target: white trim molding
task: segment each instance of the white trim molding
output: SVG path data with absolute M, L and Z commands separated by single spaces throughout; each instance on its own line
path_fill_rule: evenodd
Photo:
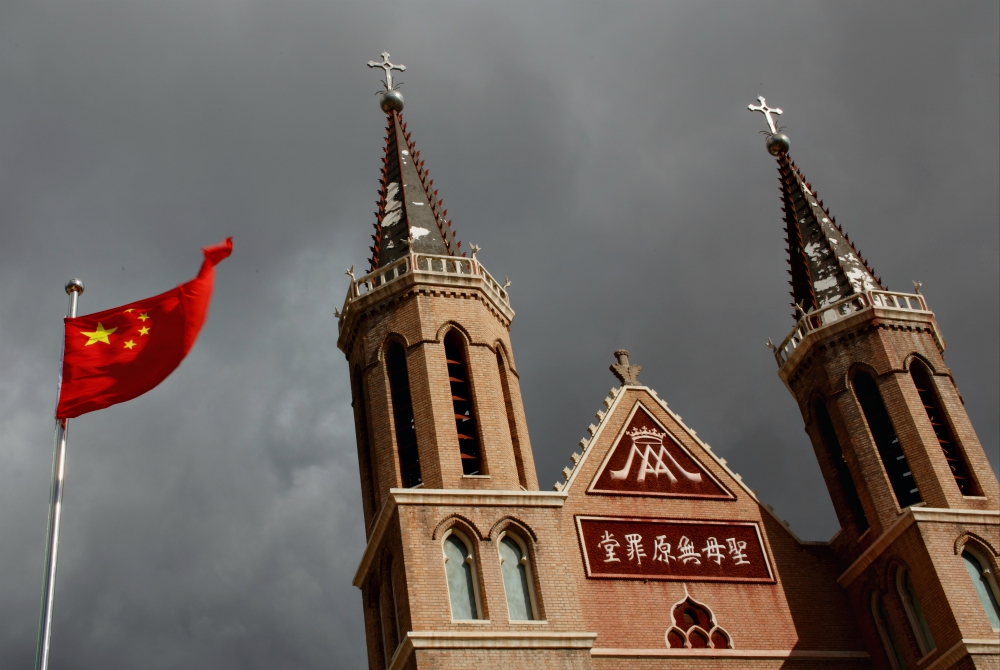
M 546 632 L 524 631 L 488 632 L 470 631 L 410 631 L 395 653 L 389 665 L 389 670 L 399 670 L 404 667 L 412 653 L 418 649 L 591 649 L 598 633 L 578 632 Z
M 926 522 L 956 524 L 1000 525 L 1000 511 L 915 507 L 905 509 L 898 519 L 851 564 L 837 580 L 840 585 L 845 588 L 851 583 L 868 567 L 906 530 L 916 522 Z
M 476 491 L 457 489 L 391 488 L 388 496 L 372 526 L 371 534 L 353 581 L 356 587 L 361 588 L 393 513 L 399 505 L 426 505 L 480 507 L 512 506 L 521 507 L 562 507 L 569 492 L 529 491 L 518 490 L 506 491 L 498 490 Z
M 962 639 L 942 654 L 935 662 L 928 666 L 923 670 L 942 670 L 950 667 L 956 662 L 967 655 L 1000 655 L 1000 639 Z
M 640 649 L 636 648 L 595 648 L 591 649 L 591 656 L 608 657 L 699 658 L 755 659 L 862 659 L 869 658 L 869 654 L 864 651 L 793 650 L 704 649 L 668 648 Z

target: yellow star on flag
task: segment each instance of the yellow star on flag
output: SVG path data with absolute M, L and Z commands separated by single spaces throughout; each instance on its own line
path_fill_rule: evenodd
M 147 335 L 149 332 L 150 328 L 145 326 L 140 329 L 139 334 L 142 336 Z
M 135 347 L 136 346 L 134 341 L 130 340 L 124 343 L 124 347 L 127 349 L 131 349 Z
M 148 314 L 148 313 L 143 312 L 145 313 L 140 314 L 139 319 L 144 322 L 146 320 L 150 318 Z
M 92 332 L 80 331 L 82 335 L 86 335 L 89 339 L 85 346 L 88 346 L 97 342 L 102 342 L 110 344 L 109 336 L 117 330 L 117 327 L 107 330 L 103 326 L 99 321 L 97 330 Z
M 126 313 L 130 313 L 134 311 L 134 308 L 131 308 L 124 310 Z

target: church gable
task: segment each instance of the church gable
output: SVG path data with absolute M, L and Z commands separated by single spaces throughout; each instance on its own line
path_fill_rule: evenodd
M 727 489 L 704 467 L 691 454 L 669 430 L 663 426 L 639 400 L 633 405 L 629 416 L 605 457 L 587 493 L 621 495 L 704 498 L 709 499 L 734 499 L 734 495 Z

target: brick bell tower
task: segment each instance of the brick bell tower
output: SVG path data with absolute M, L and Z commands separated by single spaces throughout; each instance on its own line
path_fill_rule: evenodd
M 764 113 L 769 127 L 767 148 L 777 161 L 787 237 L 795 327 L 774 351 L 780 377 L 797 401 L 842 529 L 831 543 L 841 562 L 840 584 L 847 592 L 876 668 L 996 668 L 1000 645 L 1000 612 L 996 577 L 1000 544 L 1000 492 L 997 481 L 963 405 L 963 400 L 943 357 L 946 342 L 917 282 L 913 294 L 887 290 L 788 155 L 788 138 L 775 127 L 772 114 L 782 114 L 761 99 L 749 109 Z
M 368 274 L 352 279 L 339 321 L 338 346 L 349 360 L 367 543 L 354 583 L 362 592 L 370 669 L 542 666 L 590 668 L 589 649 L 595 635 L 581 634 L 579 608 L 568 576 L 557 568 L 561 555 L 542 538 L 561 526 L 562 493 L 539 491 L 509 332 L 514 315 L 506 289 L 489 274 L 476 257 L 477 245 L 464 252 L 402 115 L 403 97 L 393 86 L 392 71 L 406 68 L 383 59 L 368 66 L 384 68 L 386 79 L 381 105 L 387 120 L 377 212 Z

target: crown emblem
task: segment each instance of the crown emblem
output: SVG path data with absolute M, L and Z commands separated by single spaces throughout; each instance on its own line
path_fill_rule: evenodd
M 631 436 L 633 442 L 641 442 L 645 443 L 649 442 L 662 443 L 663 439 L 666 435 L 666 433 L 662 433 L 654 429 L 640 428 L 636 428 L 626 433 L 630 438 Z

